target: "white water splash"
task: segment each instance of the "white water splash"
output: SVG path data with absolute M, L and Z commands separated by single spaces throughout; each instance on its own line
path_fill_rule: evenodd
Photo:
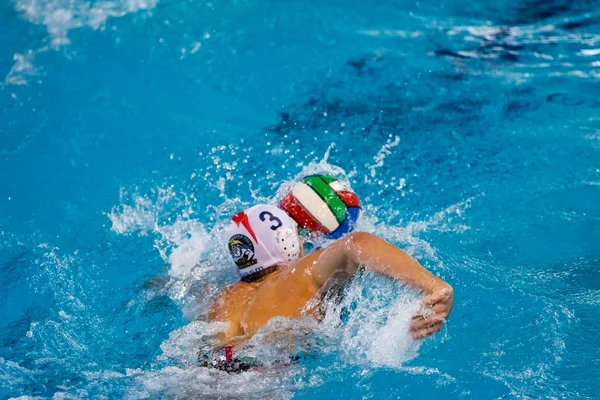
M 164 189 L 160 187 L 154 194 L 154 200 L 147 196 L 141 196 L 135 193 L 132 197 L 133 205 L 124 204 L 127 200 L 128 194 L 122 189 L 120 193 L 121 204 L 112 208 L 107 215 L 112 223 L 112 230 L 119 234 L 128 234 L 137 232 L 143 235 L 156 229 L 159 222 L 160 215 L 162 214 L 168 202 L 176 196 L 171 188 Z
M 199 264 L 202 255 L 210 246 L 208 245 L 212 240 L 204 225 L 191 217 L 193 212 L 190 200 L 185 194 L 178 194 L 170 187 L 165 189 L 159 187 L 151 196 L 135 194 L 131 196 L 131 200 L 124 190 L 121 191 L 121 204 L 112 208 L 107 215 L 112 223 L 112 230 L 117 233 L 123 235 L 135 233 L 142 235 L 153 233 L 159 236 L 155 241 L 155 246 L 163 259 L 170 264 L 169 276 L 182 280 L 189 276 L 193 268 Z M 129 201 L 133 201 L 133 205 L 126 204 Z
M 162 354 L 158 357 L 158 361 L 168 360 L 183 366 L 191 366 L 197 364 L 197 351 L 207 348 L 207 352 L 213 349 L 209 346 L 215 343 L 214 335 L 226 329 L 227 325 L 222 323 L 208 323 L 200 321 L 193 321 L 187 325 L 170 333 L 168 339 L 164 341 L 161 345 Z M 195 352 L 190 350 L 195 348 Z
M 397 136 L 395 136 L 394 140 L 388 139 L 385 145 L 383 145 L 374 158 L 375 163 L 367 166 L 369 168 L 371 177 L 374 178 L 376 177 L 376 169 L 381 168 L 384 164 L 385 158 L 392 153 L 391 149 L 397 146 L 400 142 L 400 138 Z
M 274 198 L 273 204 L 275 204 L 289 192 L 295 183 L 310 175 L 330 175 L 341 181 L 343 183 L 350 187 L 350 183 L 348 182 L 349 174 L 347 174 L 345 170 L 340 167 L 327 163 L 332 149 L 335 148 L 335 143 L 332 143 L 325 152 L 324 157 L 320 160 L 311 162 L 307 165 L 300 163 L 296 166 L 302 167 L 301 171 L 291 180 L 281 183 Z
M 138 194 L 128 195 L 126 191 L 121 191 L 121 204 L 112 208 L 107 215 L 112 223 L 112 230 L 121 235 L 154 236 L 154 246 L 168 267 L 168 278 L 162 291 L 179 304 L 184 314 L 188 319 L 193 320 L 206 313 L 209 305 L 225 284 L 240 279 L 237 270 L 232 262 L 222 238 L 225 221 L 217 222 L 209 232 L 204 224 L 193 218 L 193 206 L 192 197 L 175 191 L 170 188 L 154 190 L 151 194 L 142 195 Z M 226 199 L 224 203 L 214 208 L 215 213 L 220 214 L 236 208 L 237 201 Z
M 27 78 L 35 76 L 37 72 L 33 62 L 35 53 L 31 50 L 29 50 L 23 54 L 15 53 L 13 59 L 15 62 L 6 76 L 2 85 L 2 86 L 9 85 L 23 85 L 27 83 Z
M 197 366 L 197 352 L 210 354 L 215 345 L 214 335 L 225 328 L 226 324 L 195 321 L 184 327 L 171 332 L 168 339 L 161 344 L 162 353 L 157 359 L 157 363 L 167 362 L 167 366 L 150 371 L 137 370 L 127 372 L 130 376 L 134 377 L 138 387 L 135 393 L 131 393 L 129 398 L 133 399 L 164 396 L 178 398 L 189 396 L 196 398 L 219 398 L 240 397 L 254 399 L 268 398 L 283 399 L 291 398 L 295 389 L 302 383 L 292 377 L 297 375 L 299 371 L 293 368 L 275 368 L 256 370 L 231 374 L 222 371 Z M 267 346 L 263 344 L 262 349 L 273 350 L 273 346 Z
M 203 224 L 197 221 L 185 218 L 176 220 L 172 225 L 165 225 L 156 227 L 156 232 L 161 235 L 161 239 L 156 242 L 156 247 L 159 251 L 162 257 L 169 262 L 171 266 L 169 272 L 170 275 L 178 279 L 185 279 L 194 267 L 199 264 L 203 252 L 207 249 L 210 238 Z
M 165 398 L 235 399 L 239 398 L 248 399 L 292 399 L 294 391 L 311 385 L 308 383 L 304 384 L 291 374 L 281 370 L 271 371 L 253 371 L 231 374 L 221 371 L 195 367 L 185 368 L 171 366 L 153 372 L 130 371 L 129 375 L 134 377 L 139 386 L 139 392 L 135 393 L 130 392 L 125 398 L 130 399 Z
M 20 13 L 23 18 L 29 22 L 38 25 L 44 25 L 47 30 L 50 43 L 37 49 L 29 49 L 22 54 L 17 53 L 13 56 L 15 63 L 5 77 L 4 82 L 0 86 L 13 85 L 23 85 L 28 83 L 28 79 L 37 75 L 37 69 L 34 65 L 33 61 L 36 54 L 53 49 L 58 49 L 70 43 L 68 35 L 71 30 L 86 27 L 95 30 L 101 30 L 105 28 L 106 23 L 109 18 L 119 18 L 131 13 L 153 9 L 157 4 L 159 0 L 126 0 L 89 2 L 82 0 L 14 0 L 15 10 Z
M 53 47 L 58 47 L 69 44 L 68 34 L 70 30 L 82 27 L 88 27 L 95 30 L 104 28 L 107 19 L 111 17 L 120 17 L 143 10 L 149 10 L 154 8 L 159 0 L 138 0 L 90 2 L 79 0 L 15 0 L 15 7 L 22 15 L 24 19 L 34 24 L 46 26 Z
M 413 315 L 420 308 L 420 299 L 416 292 L 368 272 L 356 277 L 345 291 L 341 301 L 329 300 L 326 305 L 327 309 L 326 316 L 320 327 L 320 331 L 327 331 L 328 335 L 336 338 L 334 347 L 343 352 L 345 361 L 351 364 L 365 364 L 371 366 L 399 367 L 405 362 L 417 356 L 421 342 L 413 339 L 409 330 Z M 340 328 L 340 322 L 346 318 L 345 322 Z
M 26 368 L 13 361 L 7 360 L 0 356 L 0 381 L 8 387 L 19 387 L 26 388 L 32 379 L 41 374 L 39 371 Z M 14 399 L 37 399 L 37 397 L 22 396 Z

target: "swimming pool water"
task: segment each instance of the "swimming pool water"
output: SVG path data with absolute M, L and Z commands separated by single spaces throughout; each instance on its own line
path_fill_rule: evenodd
M 596 398 L 600 389 L 600 324 L 597 319 L 600 303 L 600 11 L 597 1 L 468 2 L 461 0 L 407 2 L 295 1 L 193 1 L 117 0 L 88 2 L 81 0 L 16 0 L 0 4 L 0 145 L 0 398 L 342 398 Z M 341 304 L 330 303 L 325 322 L 275 320 L 255 339 L 254 354 L 275 365 L 266 371 L 229 375 L 192 366 L 196 351 L 215 327 L 192 321 L 205 310 L 207 301 L 235 276 L 219 240 L 223 224 L 234 211 L 258 201 L 268 201 L 300 173 L 330 171 L 350 181 L 366 207 L 358 228 L 378 235 L 405 249 L 455 288 L 455 307 L 445 329 L 422 343 L 414 343 L 405 332 L 418 297 L 403 288 L 367 273 L 354 280 Z M 271 337 L 283 329 L 296 333 L 303 358 L 299 363 L 282 369 L 274 361 L 288 350 Z

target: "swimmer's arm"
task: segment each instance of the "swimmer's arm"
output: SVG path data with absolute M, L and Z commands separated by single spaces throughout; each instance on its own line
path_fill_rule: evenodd
M 323 286 L 334 273 L 342 271 L 352 276 L 359 267 L 363 266 L 375 272 L 405 283 L 422 292 L 430 294 L 442 287 L 450 287 L 447 283 L 433 275 L 423 267 L 413 258 L 397 247 L 369 233 L 361 232 L 350 234 L 327 247 L 319 254 L 312 271 L 313 278 L 319 287 Z
M 451 286 L 447 283 L 429 272 L 414 259 L 399 248 L 371 234 L 361 232 L 350 234 L 329 246 L 317 255 L 312 264 L 312 276 L 317 286 L 321 288 L 334 273 L 343 272 L 351 276 L 361 266 L 404 283 L 426 294 L 423 302 L 423 308 L 430 310 L 427 316 L 420 312 L 414 317 L 411 330 L 415 338 L 422 338 L 440 330 L 443 322 L 448 316 L 453 304 L 453 291 Z

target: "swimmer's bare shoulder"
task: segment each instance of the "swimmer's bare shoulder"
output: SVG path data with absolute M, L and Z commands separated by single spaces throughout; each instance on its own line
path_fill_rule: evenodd
M 218 336 L 222 344 L 230 344 L 234 342 L 242 342 L 248 337 L 252 335 L 272 318 L 278 316 L 294 318 L 300 316 L 305 306 L 319 289 L 312 275 L 312 269 L 316 263 L 321 249 L 299 260 L 292 268 L 283 267 L 267 276 L 263 281 L 250 283 L 239 282 L 227 287 L 223 291 L 209 308 L 208 317 L 209 321 L 224 322 L 228 324 L 227 329 Z
M 223 291 L 211 305 L 208 312 L 208 317 L 209 321 L 213 321 L 224 322 L 228 324 L 227 329 L 219 334 L 218 338 L 221 343 L 226 343 L 230 342 L 237 337 L 243 336 L 244 332 L 241 323 L 245 308 L 239 305 L 244 305 L 250 300 L 255 289 L 253 286 L 245 282 L 239 282 L 225 288 Z

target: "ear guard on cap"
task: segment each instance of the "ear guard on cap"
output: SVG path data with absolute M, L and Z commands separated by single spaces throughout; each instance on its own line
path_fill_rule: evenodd
M 283 260 L 289 262 L 295 261 L 299 258 L 300 250 L 300 245 L 299 241 L 298 236 L 295 231 L 289 228 L 281 228 L 277 230 L 274 238 L 275 242 L 275 248 Z

